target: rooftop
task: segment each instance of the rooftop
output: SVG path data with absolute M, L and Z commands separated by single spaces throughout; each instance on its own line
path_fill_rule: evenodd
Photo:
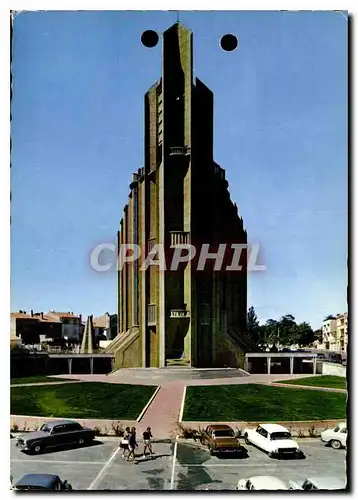
M 266 476 L 254 476 L 249 478 L 252 484 L 254 485 L 255 489 L 270 490 L 288 490 L 289 486 L 285 482 L 279 478 L 274 476 Z
M 15 483 L 15 487 L 26 487 L 28 486 L 42 488 L 46 489 L 50 489 L 55 482 L 59 480 L 59 476 L 50 474 L 26 474 Z
M 289 432 L 288 429 L 287 429 L 281 425 L 277 424 L 261 424 L 260 427 L 264 429 L 269 433 L 278 432 Z

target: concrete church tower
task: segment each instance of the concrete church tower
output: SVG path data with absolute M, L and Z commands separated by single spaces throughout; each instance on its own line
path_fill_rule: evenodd
M 142 251 L 142 258 L 125 264 L 118 274 L 118 335 L 106 351 L 115 353 L 117 367 L 161 367 L 173 365 L 203 367 L 244 366 L 243 353 L 252 349 L 245 336 L 247 307 L 247 275 L 245 254 L 239 263 L 244 267 L 239 271 L 214 270 L 214 259 L 209 259 L 203 270 L 197 270 L 202 244 L 210 244 L 209 253 L 218 252 L 220 244 L 247 244 L 247 235 L 235 204 L 231 201 L 224 170 L 213 159 L 213 93 L 198 79 L 193 80 L 193 51 L 192 32 L 178 22 L 163 33 L 162 76 L 145 94 L 145 151 L 144 166 L 133 175 L 128 202 L 125 207 L 118 234 L 118 246 L 128 243 L 138 244 Z M 196 248 L 196 257 L 191 261 L 180 265 L 177 270 L 170 271 L 171 258 L 177 244 L 191 244 Z M 164 245 L 167 264 L 165 271 L 154 264 L 145 271 L 140 269 L 146 255 L 157 244 Z M 224 263 L 231 265 L 233 250 L 225 252 Z

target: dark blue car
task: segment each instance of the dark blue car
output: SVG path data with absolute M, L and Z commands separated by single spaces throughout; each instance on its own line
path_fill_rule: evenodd
M 26 474 L 13 485 L 13 489 L 19 491 L 31 491 L 46 490 L 57 491 L 72 490 L 72 487 L 65 481 L 61 481 L 60 477 L 56 475 L 48 474 Z

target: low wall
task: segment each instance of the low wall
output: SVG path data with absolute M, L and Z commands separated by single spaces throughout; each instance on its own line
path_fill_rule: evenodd
M 301 421 L 279 421 L 273 422 L 287 428 L 291 433 L 293 437 L 319 437 L 322 431 L 326 430 L 326 429 L 335 427 L 337 423 L 341 422 L 345 419 L 335 420 L 323 420 Z M 224 425 L 228 425 L 235 430 L 239 430 L 242 432 L 245 428 L 254 429 L 259 425 L 264 424 L 264 422 L 243 422 L 239 421 L 229 422 L 199 422 L 181 421 L 180 425 L 187 429 L 195 430 L 204 429 L 209 425 L 217 424 Z
M 346 367 L 339 364 L 333 363 L 323 362 L 322 365 L 322 375 L 330 375 L 342 377 L 346 377 Z
M 109 435 L 115 435 L 115 428 L 119 426 L 122 428 L 136 426 L 138 420 L 111 420 L 89 419 L 74 418 L 73 420 L 86 427 L 93 429 L 95 428 L 100 429 L 102 434 Z M 17 415 L 10 415 L 10 428 L 13 429 L 15 425 L 20 432 L 37 430 L 42 424 L 48 421 L 61 420 L 61 417 L 41 417 Z

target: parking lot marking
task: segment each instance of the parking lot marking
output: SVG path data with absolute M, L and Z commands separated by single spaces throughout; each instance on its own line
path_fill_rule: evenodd
M 263 467 L 277 467 L 278 465 L 282 466 L 286 466 L 292 468 L 292 462 L 285 463 L 281 461 L 274 463 L 261 463 L 250 461 L 246 461 L 245 463 L 225 464 L 189 464 L 191 463 L 185 464 L 180 464 L 181 467 L 199 467 L 204 468 L 211 467 L 215 468 L 216 467 L 250 467 L 254 466 Z M 325 464 L 332 464 L 332 461 L 320 461 L 318 465 Z
M 104 467 L 103 467 L 87 489 L 88 490 L 93 490 L 97 484 L 99 480 L 100 480 L 104 473 L 113 461 L 117 454 L 121 449 L 120 447 L 116 447 L 115 451 L 112 454 L 109 459 L 105 464 Z
M 66 464 L 91 465 L 102 465 L 106 463 L 106 462 L 79 461 L 56 460 L 36 460 L 38 459 L 33 460 L 15 459 L 11 459 L 11 462 L 18 462 L 25 463 L 23 462 L 34 463 L 57 464 L 61 464 L 68 465 Z
M 175 467 L 177 451 L 178 442 L 176 437 L 176 439 L 174 447 L 173 460 L 171 477 L 170 490 L 173 490 L 174 488 L 174 487 Z

